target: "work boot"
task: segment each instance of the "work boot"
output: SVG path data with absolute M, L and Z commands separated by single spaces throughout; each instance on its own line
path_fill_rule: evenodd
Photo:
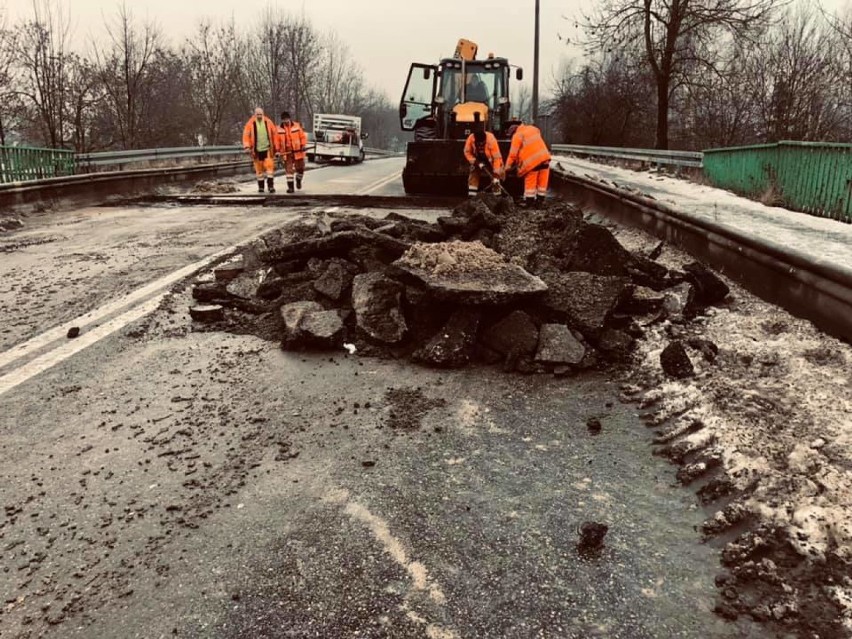
M 274 182 L 274 178 L 267 178 L 267 184 L 268 192 L 271 193 L 275 193 Z
M 519 206 L 523 208 L 529 209 L 534 208 L 536 202 L 535 198 L 525 197 L 521 202 Z
M 535 205 L 537 209 L 539 209 L 544 208 L 545 204 L 545 197 L 540 195 L 536 197 Z
M 296 186 L 297 190 L 302 188 L 302 177 L 301 175 L 297 175 L 295 179 Z
M 287 193 L 291 193 L 291 194 L 295 192 L 294 187 L 293 181 L 289 179 L 287 181 L 288 188 L 287 189 Z
M 263 179 L 259 179 L 257 180 L 258 188 L 258 193 L 263 193 L 264 191 L 264 181 Z

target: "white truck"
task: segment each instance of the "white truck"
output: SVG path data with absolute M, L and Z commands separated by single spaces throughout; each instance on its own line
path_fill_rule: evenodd
M 361 134 L 361 117 L 338 114 L 315 114 L 313 121 L 314 150 L 309 150 L 308 157 L 309 161 L 321 162 L 341 159 L 347 164 L 362 162 L 365 155 L 363 140 L 367 138 L 368 134 Z

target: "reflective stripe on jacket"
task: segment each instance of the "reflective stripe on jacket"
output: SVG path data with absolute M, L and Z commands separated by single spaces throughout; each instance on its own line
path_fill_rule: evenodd
M 507 170 L 516 165 L 518 176 L 523 176 L 541 164 L 550 160 L 551 156 L 538 128 L 532 125 L 521 124 L 517 129 L 512 138 L 510 150 L 507 160 Z
M 281 142 L 281 153 L 292 153 L 295 160 L 305 159 L 307 143 L 307 136 L 300 123 L 292 120 L 290 127 L 280 126 L 277 131 Z
M 482 151 L 490 163 L 492 170 L 497 171 L 501 170 L 503 165 L 503 160 L 496 137 L 490 132 L 486 132 L 484 147 Z M 470 134 L 465 142 L 464 151 L 465 157 L 470 164 L 474 164 L 477 160 L 477 153 L 480 149 L 477 149 L 474 135 Z
M 257 133 L 256 128 L 257 124 L 256 117 L 252 116 L 250 120 L 245 125 L 242 138 L 243 146 L 250 149 L 254 152 L 256 152 Z M 270 143 L 270 150 L 273 154 L 279 151 L 279 142 L 278 131 L 273 121 L 264 115 L 261 122 L 266 125 Z

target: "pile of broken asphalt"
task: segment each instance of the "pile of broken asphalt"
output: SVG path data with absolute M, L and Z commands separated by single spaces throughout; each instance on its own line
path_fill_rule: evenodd
M 728 286 L 698 262 L 675 272 L 654 261 L 655 254 L 644 255 L 626 250 L 605 227 L 586 221 L 580 208 L 557 200 L 542 209 L 517 209 L 510 199 L 485 195 L 464 202 L 434 224 L 391 213 L 382 219 L 361 215 L 307 215 L 260 239 L 245 250 L 241 259 L 216 270 L 214 278 L 195 284 L 193 317 L 213 327 L 280 340 L 284 350 L 343 350 L 378 357 L 406 358 L 431 367 L 458 368 L 473 364 L 501 364 L 507 372 L 567 374 L 577 370 L 608 367 L 629 361 L 635 343 L 648 325 L 666 320 L 684 322 L 727 297 Z M 690 356 L 712 356 L 714 344 L 674 343 L 662 359 L 663 367 L 675 377 L 691 374 Z

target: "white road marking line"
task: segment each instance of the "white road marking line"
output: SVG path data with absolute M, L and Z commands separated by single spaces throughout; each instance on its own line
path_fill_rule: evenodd
M 129 310 L 122 314 L 73 340 L 69 340 L 65 344 L 42 355 L 0 378 L 0 396 L 43 371 L 59 363 L 116 331 L 141 318 L 156 309 L 165 295 L 163 293 Z
M 364 189 L 355 193 L 357 195 L 366 195 L 384 186 L 400 177 L 403 171 L 395 171 L 392 175 L 384 177 L 368 186 Z
M 12 347 L 0 354 L 0 369 L 47 346 L 51 343 L 60 339 L 65 339 L 69 329 L 75 327 L 82 329 L 95 322 L 151 295 L 202 268 L 213 261 L 236 250 L 237 244 L 219 251 L 209 256 L 150 283 L 125 296 L 63 324 L 47 331 L 27 341 Z
M 346 514 L 366 525 L 390 557 L 407 572 L 411 580 L 411 591 L 425 592 L 433 605 L 443 606 L 446 602 L 446 598 L 438 583 L 430 578 L 426 567 L 420 562 L 410 560 L 403 543 L 392 534 L 387 521 L 371 512 L 364 506 L 350 499 L 349 492 L 344 489 L 330 491 L 325 497 L 325 501 L 341 506 Z M 453 630 L 431 622 L 409 608 L 409 601 L 405 600 L 402 607 L 412 621 L 425 625 L 426 636 L 430 639 L 459 639 L 459 635 Z
M 140 318 L 155 309 L 156 305 L 150 308 L 150 302 L 143 302 L 146 298 L 205 267 L 214 261 L 235 252 L 239 246 L 281 226 L 279 222 L 239 242 L 154 281 L 127 295 L 35 337 L 0 354 L 0 369 L 11 366 L 60 340 L 58 345 L 26 364 L 17 367 L 0 377 L 0 395 L 42 371 L 50 368 L 125 325 Z M 126 310 L 123 314 L 101 326 L 82 330 L 135 303 L 142 305 Z M 81 336 L 72 341 L 67 338 L 68 329 L 75 326 L 81 328 Z M 121 325 L 113 324 L 122 317 L 125 323 Z M 107 333 L 101 331 L 107 326 L 113 327 Z M 89 335 L 100 335 L 95 340 L 89 339 Z M 149 309 L 139 315 L 135 313 L 141 309 Z M 312 212 L 320 211 L 322 207 L 316 207 Z M 73 348 L 74 344 L 80 344 L 80 348 Z

